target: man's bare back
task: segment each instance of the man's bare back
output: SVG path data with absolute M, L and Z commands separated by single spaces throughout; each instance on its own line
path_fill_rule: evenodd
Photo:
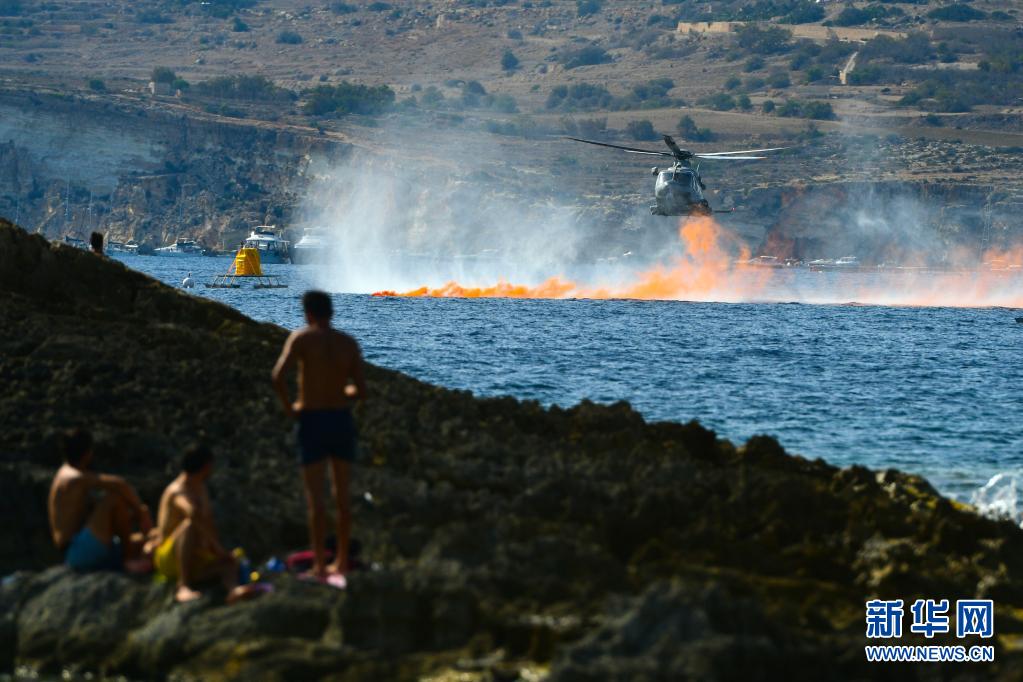
M 290 408 L 294 411 L 343 409 L 349 407 L 353 397 L 365 395 L 365 386 L 360 348 L 353 337 L 329 327 L 310 325 L 293 332 L 285 344 L 274 375 L 289 369 L 292 364 L 297 364 L 298 374 L 298 398 Z
M 63 464 L 56 474 L 52 482 L 48 499 L 48 507 L 52 538 L 57 548 L 63 552 L 71 540 L 85 524 L 91 511 L 93 502 L 89 493 L 96 486 L 95 476 L 88 476 L 82 471 L 68 464 Z
M 169 484 L 161 496 L 157 520 L 157 546 L 166 538 L 170 538 L 184 519 L 190 518 L 204 530 L 210 529 L 213 524 L 212 512 L 208 492 L 204 486 L 188 486 L 184 475 L 180 475 Z

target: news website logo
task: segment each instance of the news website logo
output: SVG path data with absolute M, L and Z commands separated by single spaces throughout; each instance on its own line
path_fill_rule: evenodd
M 952 662 L 989 662 L 994 660 L 994 647 L 990 645 L 909 645 L 886 644 L 865 646 L 867 661 Z M 949 600 L 916 599 L 909 608 L 911 619 L 908 633 L 930 639 L 937 635 L 950 635 L 952 631 L 952 614 Z M 871 639 L 900 639 L 903 635 L 903 624 L 906 613 L 903 599 L 889 600 L 874 599 L 866 602 L 866 638 Z M 956 601 L 954 614 L 955 636 L 960 639 L 975 637 L 986 639 L 994 637 L 993 600 L 971 599 Z

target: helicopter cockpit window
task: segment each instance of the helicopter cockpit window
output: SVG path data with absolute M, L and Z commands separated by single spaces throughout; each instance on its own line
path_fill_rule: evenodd
M 663 182 L 670 182 L 674 180 L 674 173 L 671 171 L 664 171 L 660 173 L 659 180 Z

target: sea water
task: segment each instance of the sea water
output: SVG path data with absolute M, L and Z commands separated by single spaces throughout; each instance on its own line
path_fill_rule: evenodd
M 1018 518 L 1017 476 L 1023 473 L 1023 325 L 1014 321 L 1019 312 L 1002 308 L 962 308 L 606 300 L 409 299 L 335 293 L 336 325 L 356 335 L 368 360 L 433 383 L 486 396 L 506 395 L 569 407 L 584 398 L 603 403 L 626 400 L 648 420 L 698 421 L 737 443 L 757 434 L 775 435 L 790 452 L 844 466 L 856 463 L 878 469 L 895 468 L 924 476 L 943 493 Z M 177 287 L 190 270 L 199 285 L 192 293 L 222 301 L 257 319 L 292 329 L 302 324 L 299 296 L 317 277 L 313 266 L 269 266 L 290 285 L 286 290 L 206 289 L 201 284 L 228 266 L 227 258 L 118 256 L 124 263 Z

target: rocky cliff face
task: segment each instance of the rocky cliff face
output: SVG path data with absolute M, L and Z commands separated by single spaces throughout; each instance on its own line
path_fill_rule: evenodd
M 248 233 L 246 229 L 257 224 L 281 222 L 304 187 L 304 172 L 311 158 L 332 159 L 345 155 L 346 144 L 319 136 L 316 131 L 187 115 L 165 105 L 145 107 L 116 100 L 17 92 L 0 92 L 0 211 L 50 238 L 70 234 L 86 235 L 97 228 L 113 239 L 134 239 L 159 246 L 180 237 L 200 238 L 211 246 L 226 244 L 229 248 Z
M 54 436 L 69 425 L 88 424 L 98 433 L 97 466 L 129 476 L 151 505 L 174 472 L 176 453 L 198 437 L 213 445 L 219 459 L 211 490 L 225 542 L 244 545 L 256 560 L 302 546 L 306 538 L 300 487 L 287 422 L 275 406 L 267 376 L 286 331 L 248 320 L 234 310 L 168 288 L 115 262 L 48 242 L 3 222 L 0 231 L 0 500 L 0 571 L 14 573 L 0 586 L 0 670 L 22 665 L 48 672 L 67 668 L 140 678 L 263 679 L 410 679 L 431 673 L 500 680 L 544 673 L 557 680 L 640 679 L 1018 679 L 1023 606 L 1023 531 L 1011 523 L 985 519 L 937 495 L 924 480 L 896 472 L 837 467 L 792 456 L 768 436 L 735 446 L 697 424 L 647 423 L 625 404 L 546 409 L 510 398 L 486 399 L 429 385 L 381 368 L 369 368 L 371 398 L 357 411 L 364 449 L 354 475 L 356 533 L 370 568 L 353 574 L 346 593 L 276 577 L 275 595 L 227 608 L 215 593 L 192 605 L 173 606 L 166 586 L 115 574 L 77 575 L 46 566 L 57 559 L 46 538 L 45 492 L 57 459 Z M 864 662 L 864 599 L 990 597 L 996 601 L 996 664 L 879 667 Z

